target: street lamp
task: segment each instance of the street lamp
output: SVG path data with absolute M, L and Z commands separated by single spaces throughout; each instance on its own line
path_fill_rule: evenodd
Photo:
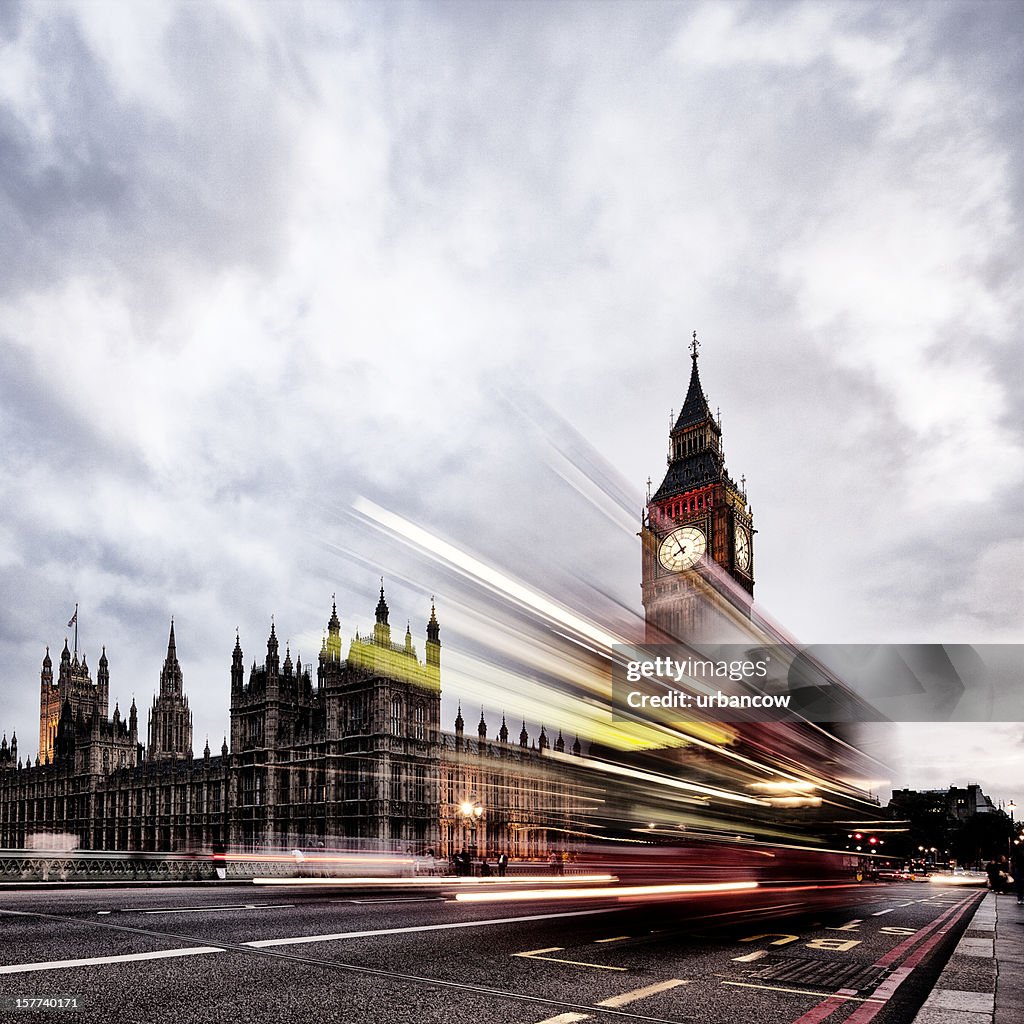
M 460 805 L 460 810 L 464 817 L 464 822 L 471 832 L 470 854 L 474 859 L 477 855 L 477 826 L 483 814 L 483 806 L 475 796 L 471 796 Z

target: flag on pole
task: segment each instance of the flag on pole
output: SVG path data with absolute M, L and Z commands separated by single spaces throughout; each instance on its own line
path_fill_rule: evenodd
M 76 609 L 72 617 L 67 624 L 68 628 L 76 624 L 77 620 L 77 605 Z

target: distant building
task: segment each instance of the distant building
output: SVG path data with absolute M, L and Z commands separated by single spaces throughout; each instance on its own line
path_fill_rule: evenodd
M 117 707 L 108 719 L 109 668 L 105 648 L 94 685 L 84 658 L 64 647 L 56 682 L 48 649 L 41 670 L 40 758 L 22 763 L 15 736 L 0 743 L 0 848 L 21 848 L 45 835 L 73 834 L 84 849 L 139 850 L 209 849 L 224 843 L 242 847 L 331 845 L 352 842 L 450 855 L 470 845 L 481 854 L 547 855 L 550 845 L 563 848 L 573 821 L 573 788 L 563 765 L 547 755 L 548 741 L 542 728 L 538 747 L 530 744 L 524 728 L 518 744 L 510 744 L 504 720 L 497 739 L 489 742 L 482 714 L 476 742 L 464 740 L 460 711 L 454 736 L 440 731 L 441 632 L 433 606 L 426 628 L 425 660 L 419 660 L 409 627 L 401 641 L 393 642 L 382 584 L 371 635 L 353 637 L 344 660 L 337 607 L 333 604 L 314 679 L 310 668 L 286 651 L 282 662 L 273 622 L 263 664 L 253 662 L 246 678 L 242 648 L 237 635 L 230 668 L 230 738 L 214 757 L 207 742 L 200 757 L 193 757 L 192 724 L 172 622 L 158 691 L 149 714 L 147 746 L 141 744 L 134 700 L 126 721 Z M 560 733 L 555 752 L 565 752 Z
M 894 790 L 889 805 L 890 811 L 902 813 L 909 803 L 919 807 L 923 802 L 927 802 L 935 812 L 943 814 L 951 821 L 962 822 L 979 813 L 988 813 L 996 810 L 990 798 L 984 794 L 979 784 L 970 784 L 965 787 L 950 786 L 947 790 L 937 790 L 916 791 L 908 789 Z

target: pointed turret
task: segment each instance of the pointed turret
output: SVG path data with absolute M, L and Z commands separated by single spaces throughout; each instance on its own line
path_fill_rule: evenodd
M 243 654 L 240 644 L 240 635 L 236 629 L 236 642 L 232 653 L 231 676 L 231 692 L 233 697 L 241 694 L 243 688 L 244 678 L 244 669 Z
M 99 714 L 103 719 L 107 715 L 109 700 L 109 664 L 104 645 L 101 650 L 101 654 L 98 665 L 97 680 L 97 702 Z
M 692 367 L 686 398 L 669 436 L 668 470 L 665 479 L 651 500 L 658 502 L 694 489 L 726 481 L 721 427 L 712 412 L 700 380 L 698 365 L 699 343 L 694 332 L 691 348 Z
M 503 743 L 507 743 L 509 734 L 506 722 L 505 716 L 503 713 L 501 726 L 499 730 L 499 740 Z
M 385 598 L 383 581 L 381 577 L 380 595 L 375 611 L 374 641 L 382 646 L 390 645 L 390 628 L 388 621 L 389 609 Z
M 280 670 L 279 651 L 279 647 L 274 620 L 272 616 L 272 622 L 270 634 L 268 638 L 266 666 L 268 676 L 277 676 Z
M 427 640 L 426 645 L 426 662 L 429 667 L 439 670 L 440 662 L 440 653 L 441 649 L 439 624 L 436 615 L 436 608 L 432 596 L 431 612 L 426 631 Z
M 164 664 L 160 676 L 160 696 L 173 696 L 181 694 L 183 684 L 181 668 L 176 653 L 176 646 L 173 617 L 170 624 L 168 641 Z
M 458 707 L 457 714 L 454 725 L 455 731 L 455 747 L 456 751 L 462 751 L 464 742 L 464 720 L 462 714 L 460 701 Z
M 554 750 L 560 753 L 564 753 L 565 745 L 561 730 L 560 729 L 554 744 Z
M 572 747 L 572 751 L 573 755 L 577 756 L 581 756 L 582 749 L 578 734 L 577 733 L 574 743 Z
M 160 675 L 158 693 L 149 712 L 147 740 L 147 759 L 156 761 L 190 758 L 192 754 L 192 716 L 184 690 L 182 669 L 177 656 L 174 620 L 171 618 L 165 659 Z M 236 667 L 240 668 L 241 651 L 239 647 L 233 660 L 232 681 L 234 690 Z
M 323 654 L 328 661 L 340 663 L 342 646 L 340 632 L 340 622 L 337 612 L 335 599 L 332 594 L 332 612 L 328 622 L 328 632 L 324 642 Z
M 541 751 L 546 750 L 549 746 L 549 742 L 546 733 L 544 725 L 542 724 L 538 741 L 538 747 Z
M 481 742 L 485 742 L 487 735 L 487 727 L 484 716 L 484 710 L 482 706 L 480 721 L 478 725 L 478 737 Z
M 529 738 L 524 721 L 522 722 L 522 729 L 519 738 L 520 746 L 524 749 L 528 747 L 529 742 Z

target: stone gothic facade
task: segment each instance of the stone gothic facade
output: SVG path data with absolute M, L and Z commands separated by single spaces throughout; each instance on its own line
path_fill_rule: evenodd
M 127 719 L 108 715 L 109 669 L 105 648 L 94 684 L 85 661 L 65 645 L 56 682 L 48 649 L 41 670 L 40 755 L 34 762 L 19 759 L 16 736 L 0 745 L 0 849 L 38 845 L 57 835 L 85 849 L 167 851 L 351 845 L 434 852 L 444 857 L 470 846 L 481 854 L 503 851 L 522 856 L 547 856 L 551 848 L 565 849 L 577 811 L 561 733 L 551 749 L 544 729 L 535 745 L 524 731 L 510 744 L 504 719 L 497 737 L 489 741 L 483 713 L 476 740 L 465 739 L 461 711 L 451 735 L 440 729 L 441 648 L 439 623 L 433 606 L 425 630 L 424 659 L 420 660 L 409 627 L 401 639 L 393 638 L 382 584 L 372 634 L 352 637 L 346 658 L 335 604 L 316 666 L 293 662 L 288 646 L 282 661 L 275 626 L 272 622 L 264 660 L 247 668 L 237 635 L 230 667 L 230 735 L 217 754 L 192 755 L 192 723 L 172 621 L 165 660 L 149 716 L 147 745 L 141 743 L 134 700 Z M 581 754 L 578 738 L 571 751 Z

